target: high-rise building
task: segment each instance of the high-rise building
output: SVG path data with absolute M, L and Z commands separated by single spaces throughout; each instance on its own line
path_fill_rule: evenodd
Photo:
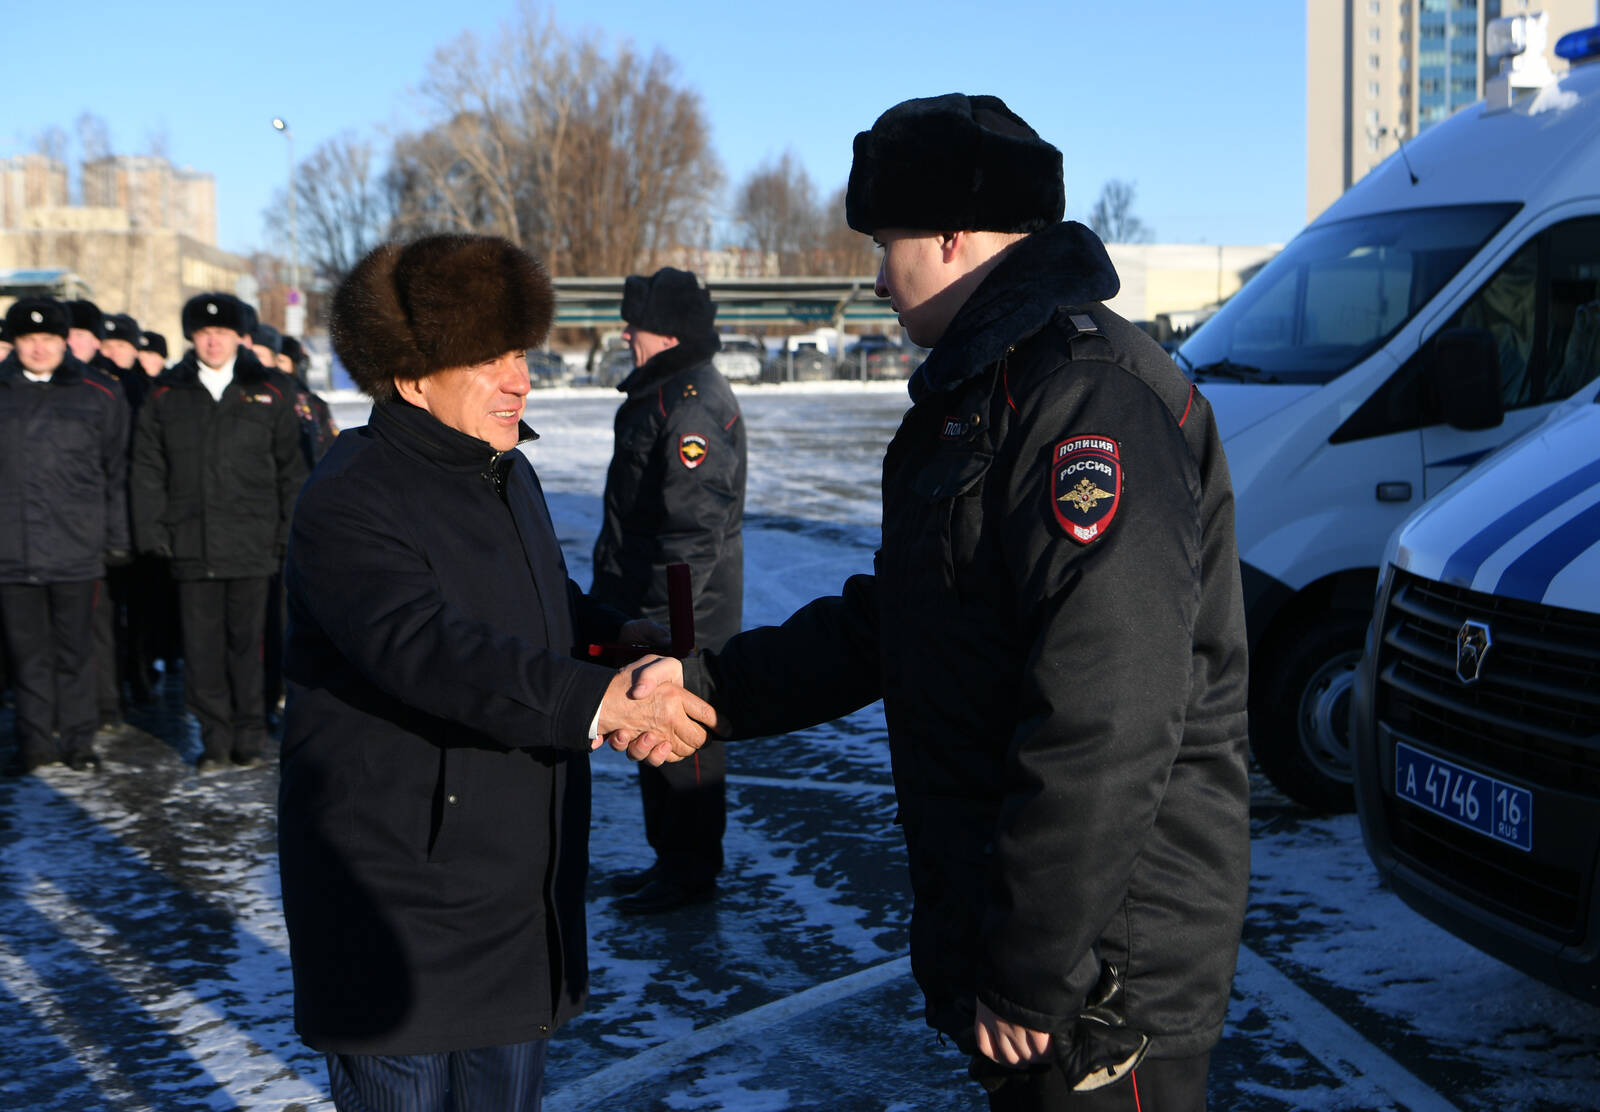
M 1405 141 L 1456 110 L 1483 97 L 1499 63 L 1486 57 L 1485 37 L 1489 21 L 1504 16 L 1544 12 L 1547 32 L 1544 59 L 1557 73 L 1566 67 L 1551 52 L 1561 34 L 1600 23 L 1600 5 L 1594 0 L 1307 0 L 1307 221 L 1316 216 Z
M 215 182 L 211 174 L 175 168 L 164 157 L 115 155 L 83 163 L 83 196 L 85 205 L 126 210 L 132 229 L 171 229 L 205 244 L 216 244 Z
M 24 154 L 0 159 L 0 229 L 16 228 L 22 226 L 24 213 L 38 209 L 66 207 L 69 200 L 67 167 L 62 162 L 42 154 Z

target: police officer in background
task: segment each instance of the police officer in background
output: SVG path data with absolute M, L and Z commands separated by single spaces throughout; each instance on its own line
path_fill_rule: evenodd
M 912 889 L 911 956 L 930 1024 L 959 1045 L 995 1109 L 1203 1110 L 1210 1053 L 1224 1026 L 1249 875 L 1245 636 L 1229 474 L 1209 404 L 1148 336 L 1104 306 L 1120 285 L 1102 242 L 1084 225 L 1063 221 L 1062 155 L 996 97 L 953 94 L 899 103 L 856 137 L 845 203 L 848 225 L 873 237 L 883 254 L 876 284 L 914 343 L 932 349 L 910 382 L 912 405 L 885 454 L 882 542 L 873 574 L 850 578 L 840 596 L 816 600 L 779 627 L 749 631 L 683 668 L 686 681 L 718 709 L 719 729 L 741 737 L 787 732 L 883 699 Z
M 249 319 L 243 302 L 230 294 L 210 293 L 191 298 L 181 313 L 185 334 L 194 344 L 181 361 L 161 376 L 141 412 L 135 436 L 132 487 L 133 527 L 139 550 L 169 559 L 178 590 L 184 648 L 186 702 L 201 726 L 203 748 L 196 767 L 211 772 L 232 764 L 248 767 L 261 763 L 266 749 L 262 659 L 269 579 L 281 568 L 294 500 L 307 472 L 300 449 L 292 399 L 248 349 Z
M 149 378 L 155 378 L 165 370 L 168 356 L 168 346 L 164 334 L 152 331 L 144 331 L 141 335 L 141 342 L 138 355 L 138 363 Z
M 617 388 L 627 396 L 615 416 L 615 447 L 604 492 L 604 522 L 594 550 L 594 597 L 628 614 L 668 623 L 667 565 L 680 562 L 689 565 L 696 641 L 701 647 L 717 648 L 741 627 L 743 566 L 742 519 L 746 480 L 746 444 L 742 417 L 731 387 L 711 362 L 721 343 L 714 327 L 715 307 L 692 273 L 668 267 L 625 280 L 622 314 L 635 369 Z M 710 738 L 693 759 L 659 767 L 639 766 L 646 836 L 657 858 L 647 870 L 612 878 L 617 910 L 632 914 L 659 912 L 712 898 L 723 862 L 721 842 L 725 827 L 725 754 L 722 742 Z
M 93 742 L 97 722 L 92 622 L 98 581 L 104 576 L 107 559 L 123 559 L 128 548 L 126 480 L 129 413 L 113 388 L 99 381 L 68 351 L 69 311 L 52 299 L 23 298 L 12 305 L 6 315 L 8 333 L 15 338 L 15 351 L 0 363 L 0 622 L 13 674 L 17 745 L 6 772 L 17 776 L 61 759 L 79 771 L 99 765 Z

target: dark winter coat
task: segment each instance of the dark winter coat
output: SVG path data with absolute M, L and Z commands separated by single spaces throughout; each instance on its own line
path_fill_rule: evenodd
M 279 812 L 281 872 L 294 975 L 296 1028 L 309 1045 L 323 1051 L 386 1054 L 442 1052 L 543 1038 L 581 1009 L 587 988 L 584 900 L 590 804 L 588 729 L 613 672 L 572 657 L 576 643 L 616 639 L 623 617 L 584 598 L 568 578 L 538 479 L 521 451 L 498 452 L 399 399 L 375 405 L 368 426 L 343 433 L 307 483 L 296 511 L 285 580 L 290 613 L 286 660 L 288 693 Z
M 263 367 L 243 346 L 237 352 L 233 379 L 217 402 L 200 381 L 197 357 L 193 350 L 156 380 L 139 414 L 134 439 L 131 492 L 134 537 L 140 552 L 170 555 L 173 578 L 180 580 L 246 578 L 272 575 L 281 567 L 294 501 L 308 471 L 301 450 L 292 389 L 278 381 L 282 376 Z
M 129 420 L 127 406 L 112 388 L 100 382 L 69 352 L 47 383 L 31 383 L 14 352 L 0 363 L 0 584 L 32 584 L 90 581 L 103 578 L 107 552 L 125 553 L 129 548 L 126 485 Z
M 743 581 L 742 519 L 746 484 L 746 440 L 743 420 L 731 387 L 710 360 L 718 345 L 714 336 L 709 341 L 685 341 L 660 353 L 635 370 L 618 388 L 627 395 L 615 418 L 615 445 L 604 492 L 604 522 L 594 550 L 594 595 L 625 613 L 668 624 L 667 564 L 688 563 L 693 591 L 696 644 L 715 648 L 741 628 Z
M 1248 887 L 1246 652 L 1229 474 L 1209 405 L 1146 335 L 1101 305 L 1118 283 L 1101 243 L 1082 225 L 1062 224 L 1023 240 L 970 296 L 912 381 L 913 405 L 885 454 L 883 542 L 873 575 L 852 577 L 840 597 L 815 601 L 780 628 L 747 632 L 690 669 L 691 681 L 740 736 L 778 732 L 832 717 L 883 696 L 913 890 L 912 959 L 931 1023 L 970 1050 L 975 995 L 1006 1020 L 1057 1032 L 1081 1007 L 1105 960 L 1124 970 L 1127 1022 L 1151 1035 L 1155 1057 L 1204 1053 L 1218 1038 L 1226 1011 Z
M 290 377 L 289 381 L 295 389 L 295 410 L 300 430 L 301 449 L 309 468 L 313 468 L 331 447 L 338 433 L 337 427 L 333 422 L 331 410 L 326 401 L 313 391 L 297 377 Z

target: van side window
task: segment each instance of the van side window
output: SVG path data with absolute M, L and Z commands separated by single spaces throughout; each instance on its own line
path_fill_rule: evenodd
M 1600 373 L 1600 217 L 1585 217 L 1550 227 L 1521 247 L 1438 331 L 1465 328 L 1486 330 L 1494 337 L 1499 355 L 1503 400 L 1507 411 L 1561 400 Z M 1329 438 L 1336 443 L 1410 430 L 1438 421 L 1420 387 L 1433 350 L 1431 338 Z

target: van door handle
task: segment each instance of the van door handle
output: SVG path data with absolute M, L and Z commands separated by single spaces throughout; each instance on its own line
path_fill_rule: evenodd
M 1411 500 L 1412 494 L 1412 483 L 1403 481 L 1379 483 L 1376 488 L 1376 498 L 1381 502 L 1407 502 Z

